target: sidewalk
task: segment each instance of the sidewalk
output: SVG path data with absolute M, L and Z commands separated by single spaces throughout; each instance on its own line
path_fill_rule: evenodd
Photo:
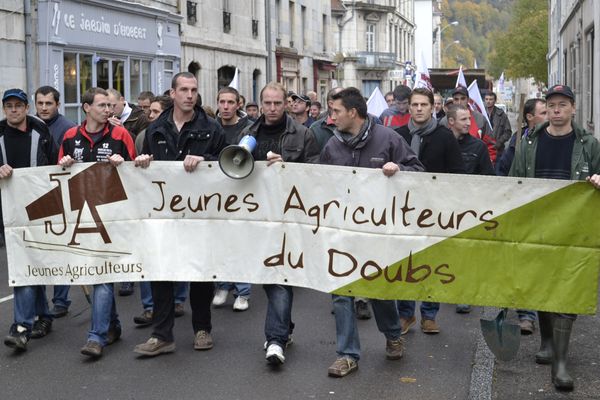
M 551 383 L 550 372 L 551 366 L 539 365 L 535 363 L 534 356 L 539 349 L 540 339 L 539 331 L 536 323 L 536 332 L 529 336 L 521 336 L 522 339 L 518 356 L 513 361 L 505 362 L 495 360 L 492 387 L 492 399 L 502 400 L 539 399 L 600 399 L 600 318 L 597 314 L 593 316 L 579 316 L 574 325 L 569 350 L 569 371 L 575 380 L 575 390 L 571 392 L 558 392 Z M 509 317 L 516 319 L 516 315 L 513 311 Z

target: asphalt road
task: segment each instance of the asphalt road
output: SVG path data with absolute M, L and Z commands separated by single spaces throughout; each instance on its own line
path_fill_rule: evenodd
M 465 315 L 455 314 L 453 305 L 443 306 L 438 318 L 442 333 L 428 337 L 415 328 L 407 335 L 407 351 L 403 359 L 391 362 L 385 359 L 383 335 L 378 332 L 374 320 L 359 321 L 363 355 L 357 372 L 341 379 L 327 377 L 327 368 L 335 359 L 335 330 L 329 295 L 305 289 L 295 289 L 293 317 L 296 324 L 294 343 L 286 353 L 286 363 L 278 369 L 271 368 L 264 359 L 263 334 L 266 300 L 261 286 L 253 286 L 250 310 L 240 313 L 233 313 L 231 297 L 226 307 L 213 310 L 213 327 L 214 349 L 204 352 L 194 351 L 189 304 L 184 316 L 176 320 L 175 330 L 177 349 L 175 353 L 148 359 L 140 359 L 131 351 L 135 345 L 147 340 L 151 328 L 136 328 L 131 318 L 141 312 L 138 286 L 133 297 L 116 297 L 123 328 L 122 340 L 106 348 L 101 360 L 92 361 L 78 352 L 84 343 L 90 320 L 90 310 L 78 286 L 71 289 L 73 303 L 69 315 L 54 322 L 53 331 L 45 338 L 30 341 L 27 353 L 18 354 L 4 346 L 0 347 L 0 399 L 199 399 L 467 399 L 469 391 L 473 358 L 479 325 L 476 313 Z M 4 300 L 0 305 L 0 333 L 5 336 L 12 321 L 13 300 Z M 10 295 L 12 290 L 7 287 L 6 255 L 0 252 L 0 299 Z

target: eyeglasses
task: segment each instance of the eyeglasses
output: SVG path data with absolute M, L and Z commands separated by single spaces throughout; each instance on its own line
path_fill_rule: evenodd
M 2 106 L 6 109 L 12 110 L 11 109 L 17 110 L 21 110 L 25 108 L 27 106 L 23 103 L 19 102 L 20 103 L 11 104 L 13 103 L 5 104 Z

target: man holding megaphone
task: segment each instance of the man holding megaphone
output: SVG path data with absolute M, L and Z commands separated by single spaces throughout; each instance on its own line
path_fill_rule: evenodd
M 251 152 L 254 159 L 258 161 L 267 161 L 269 165 L 279 162 L 317 163 L 319 156 L 319 148 L 312 131 L 294 121 L 285 111 L 287 92 L 281 84 L 272 81 L 261 90 L 260 99 L 263 114 L 253 125 L 243 131 L 239 139 L 245 143 L 253 141 L 245 136 L 253 137 L 257 143 Z M 284 349 L 290 343 L 293 326 L 291 314 L 293 295 L 292 287 L 284 285 L 265 284 L 263 286 L 268 298 L 268 305 L 265 324 L 265 331 L 266 341 L 265 346 L 267 363 L 274 365 L 283 364 L 285 360 Z

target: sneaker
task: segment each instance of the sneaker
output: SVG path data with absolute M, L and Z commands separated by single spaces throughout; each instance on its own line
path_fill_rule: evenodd
M 61 318 L 67 315 L 68 311 L 68 308 L 62 306 L 56 305 L 54 305 L 52 309 L 51 308 L 50 313 L 53 317 L 54 318 Z
M 224 289 L 218 289 L 216 292 L 212 302 L 213 306 L 222 306 L 226 302 L 229 291 Z
M 436 334 L 440 332 L 439 326 L 436 324 L 435 320 L 427 319 L 422 319 L 421 322 L 421 329 L 423 333 L 430 334 Z
M 401 335 L 403 335 L 407 334 L 410 329 L 416 322 L 416 318 L 413 314 L 413 316 L 409 318 L 405 318 L 401 317 L 400 320 L 401 326 L 402 328 Z
M 133 282 L 122 282 L 119 291 L 119 296 L 129 296 L 133 294 L 134 292 L 134 286 Z
M 143 327 L 144 326 L 148 326 L 152 324 L 153 312 L 152 310 L 144 310 L 142 314 L 139 316 L 134 316 L 133 320 L 135 324 Z
M 269 364 L 274 365 L 280 365 L 285 362 L 285 358 L 283 348 L 279 344 L 275 343 L 271 343 L 268 347 L 266 351 L 266 359 Z
M 236 311 L 244 311 L 248 309 L 249 307 L 249 302 L 247 297 L 243 296 L 238 296 L 235 300 L 234 304 L 233 305 L 233 310 Z
M 293 344 L 293 338 L 291 334 L 287 336 L 289 337 L 288 338 L 286 342 L 285 347 L 286 349 L 291 345 Z M 262 349 L 266 351 L 268 346 L 268 341 L 265 341 Z
M 328 375 L 332 377 L 343 377 L 358 369 L 358 365 L 356 361 L 348 357 L 341 357 L 336 359 L 336 360 L 328 369 Z
M 119 324 L 111 322 L 107 334 L 107 341 L 106 345 L 110 345 L 116 342 L 120 337 L 122 332 L 121 327 Z
M 355 304 L 356 311 L 356 315 L 357 319 L 363 320 L 367 320 L 371 318 L 371 312 L 368 305 L 369 303 L 366 301 L 356 301 Z
M 152 336 L 149 340 L 144 343 L 136 345 L 133 351 L 138 354 L 151 357 L 159 355 L 165 353 L 169 353 L 175 351 L 175 342 L 166 342 Z
M 44 337 L 51 331 L 52 325 L 52 320 L 43 318 L 35 321 L 32 329 L 30 337 L 35 339 Z
M 471 311 L 471 306 L 469 305 L 463 304 L 459 304 L 457 305 L 456 306 L 456 313 L 464 314 L 472 312 Z
M 194 349 L 197 350 L 208 350 L 212 348 L 213 346 L 213 341 L 210 333 L 204 330 L 200 330 L 196 333 L 194 343 Z
M 386 358 L 389 360 L 397 360 L 402 358 L 405 346 L 405 341 L 401 337 L 395 340 L 386 340 Z
M 528 319 L 524 319 L 519 322 L 520 327 L 520 331 L 522 335 L 529 335 L 533 334 L 535 330 L 535 326 L 533 321 Z
M 18 351 L 27 351 L 27 344 L 29 340 L 29 337 L 27 333 L 27 329 L 19 324 L 15 326 L 11 327 L 9 334 L 5 337 L 4 344 L 9 347 L 13 348 Z
M 88 340 L 86 344 L 80 350 L 81 354 L 94 358 L 98 358 L 102 356 L 103 349 L 99 342 L 95 342 L 97 341 Z
M 184 311 L 184 307 L 183 303 L 175 303 L 174 310 L 174 317 L 178 318 L 179 317 L 183 316 L 185 312 Z

